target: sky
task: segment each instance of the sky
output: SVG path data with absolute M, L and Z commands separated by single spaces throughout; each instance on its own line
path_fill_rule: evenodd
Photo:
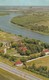
M 4 6 L 49 6 L 49 0 L 0 0 L 0 7 L 1 5 Z

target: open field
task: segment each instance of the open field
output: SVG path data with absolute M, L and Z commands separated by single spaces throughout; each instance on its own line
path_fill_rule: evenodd
M 16 17 L 15 17 L 10 21 L 15 24 L 23 27 L 29 29 L 33 31 L 40 32 L 41 33 L 42 31 L 43 35 L 45 33 L 49 33 L 49 12 L 33 12 L 27 15 Z
M 42 58 L 32 61 L 27 63 L 27 65 L 31 65 L 30 66 L 34 63 L 35 63 L 37 67 L 42 66 L 47 66 L 49 70 L 49 56 L 46 57 Z
M 0 69 L 0 80 L 24 80 L 26 79 L 22 79 L 22 78 L 12 74 L 4 70 Z

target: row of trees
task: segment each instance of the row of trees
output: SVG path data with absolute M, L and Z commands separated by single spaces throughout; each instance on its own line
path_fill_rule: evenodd
M 18 59 L 17 58 L 16 56 L 11 56 L 7 54 L 0 53 L 0 57 L 1 55 L 2 57 L 14 62 Z
M 40 25 L 40 26 L 37 24 L 36 24 L 32 26 L 31 29 L 32 30 L 43 32 L 48 33 L 49 31 L 49 30 L 48 26 Z
M 32 66 L 26 67 L 24 68 L 32 72 L 34 72 L 46 77 L 49 78 L 49 71 L 47 67 L 48 66 L 42 66 L 36 67 L 36 65 L 34 63 Z

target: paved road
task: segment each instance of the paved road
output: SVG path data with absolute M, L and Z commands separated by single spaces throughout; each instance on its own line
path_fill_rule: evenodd
M 11 73 L 21 77 L 27 80 L 42 80 L 38 78 L 25 72 L 19 70 L 8 65 L 4 63 L 0 62 L 0 68 L 1 68 Z

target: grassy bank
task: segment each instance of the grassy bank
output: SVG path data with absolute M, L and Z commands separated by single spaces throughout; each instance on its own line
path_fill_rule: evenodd
M 3 41 L 1 42 L 6 41 L 8 42 L 9 41 L 17 41 L 22 39 L 22 38 L 16 35 L 9 33 L 5 32 L 0 30 L 0 41 Z

